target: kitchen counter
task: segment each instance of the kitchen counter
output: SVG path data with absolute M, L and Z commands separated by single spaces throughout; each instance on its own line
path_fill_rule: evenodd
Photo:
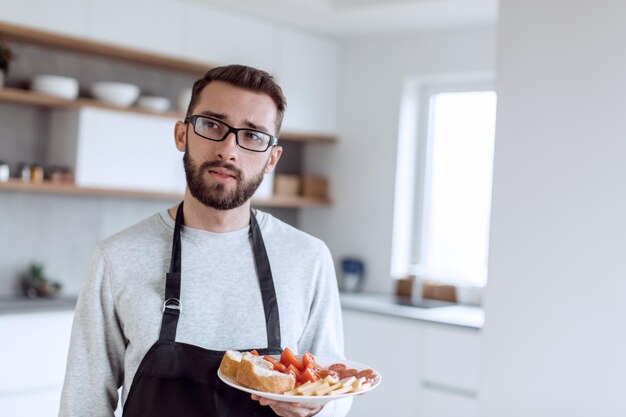
M 7 296 L 5 297 L 0 297 L 0 315 L 9 314 L 17 314 L 33 312 L 59 311 L 64 310 L 72 310 L 75 308 L 77 297 L 68 296 L 64 297 L 48 298 L 42 298 L 32 299 L 18 296 L 12 297 Z
M 397 317 L 472 328 L 481 329 L 484 323 L 484 314 L 483 309 L 479 307 L 447 303 L 440 303 L 435 306 L 426 308 L 409 305 L 404 305 L 391 295 L 370 294 L 360 293 L 341 293 L 340 296 L 342 308 L 351 310 L 382 314 Z
M 438 306 L 424 308 L 401 304 L 394 296 L 388 295 L 357 293 L 341 293 L 340 296 L 342 308 L 359 311 L 381 314 L 398 317 L 479 329 L 484 325 L 484 312 L 480 307 L 443 303 Z M 74 310 L 77 296 L 32 299 L 17 297 L 0 297 L 0 315 L 8 314 L 68 310 Z

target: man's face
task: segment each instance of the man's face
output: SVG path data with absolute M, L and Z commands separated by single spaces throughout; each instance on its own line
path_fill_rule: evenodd
M 236 144 L 235 135 L 231 133 L 221 142 L 212 141 L 197 135 L 191 125 L 179 122 L 176 127 L 176 143 L 178 149 L 185 152 L 183 158 L 188 187 L 192 196 L 206 206 L 221 210 L 229 210 L 239 207 L 251 198 L 263 179 L 265 174 L 273 170 L 282 152 L 281 147 L 272 147 L 265 152 L 253 152 L 241 148 Z M 222 121 L 234 127 L 247 127 L 257 129 L 275 135 L 276 106 L 269 96 L 242 89 L 223 82 L 215 81 L 210 83 L 204 88 L 194 109 L 192 114 L 203 114 Z
M 193 196 L 204 205 L 221 210 L 230 210 L 238 207 L 250 199 L 264 178 L 265 170 L 265 166 L 261 171 L 247 179 L 243 178 L 243 172 L 230 163 L 219 161 L 205 161 L 198 167 L 197 163 L 193 161 L 189 153 L 187 144 L 183 159 L 188 188 Z M 236 183 L 234 188 L 227 188 L 225 182 L 219 181 L 207 181 L 204 175 L 208 172 L 210 177 L 214 173 L 223 174 L 234 177 Z

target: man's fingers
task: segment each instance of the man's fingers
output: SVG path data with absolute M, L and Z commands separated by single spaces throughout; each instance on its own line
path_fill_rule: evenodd
M 252 400 L 258 401 L 260 404 L 264 406 L 270 404 L 271 400 L 270 400 L 266 398 L 262 397 L 252 394 L 251 396 Z
M 295 403 L 273 400 L 255 395 L 250 396 L 253 400 L 258 401 L 261 406 L 270 406 L 275 411 L 278 416 L 306 416 L 311 415 L 311 412 L 318 412 L 323 406 L 318 404 L 310 403 Z

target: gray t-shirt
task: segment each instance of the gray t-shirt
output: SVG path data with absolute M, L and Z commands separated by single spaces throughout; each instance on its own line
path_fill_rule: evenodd
M 161 325 L 165 275 L 169 268 L 174 221 L 165 210 L 101 242 L 96 249 L 77 303 L 59 416 L 112 416 L 118 401 L 118 387 L 122 386 L 122 404 L 126 399 L 135 373 L 143 357 L 158 338 Z M 177 329 L 176 341 L 216 350 L 262 348 L 268 346 L 262 299 L 254 262 L 248 227 L 228 233 L 215 233 L 183 226 L 181 234 L 182 252 L 181 314 Z M 282 347 L 288 347 L 296 353 L 307 351 L 323 356 L 343 357 L 343 331 L 335 271 L 329 250 L 321 240 L 298 230 L 264 212 L 257 211 L 257 218 L 270 262 L 279 309 Z M 325 407 L 320 416 L 343 416 L 349 409 L 349 402 L 337 405 L 335 401 Z

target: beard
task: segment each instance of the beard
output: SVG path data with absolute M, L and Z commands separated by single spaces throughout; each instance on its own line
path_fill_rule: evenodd
M 230 210 L 239 207 L 251 198 L 261 183 L 264 177 L 265 166 L 258 174 L 248 179 L 244 179 L 241 171 L 233 165 L 222 161 L 210 161 L 204 162 L 198 167 L 196 163 L 192 160 L 186 147 L 183 160 L 187 183 L 191 195 L 204 205 L 219 210 Z M 210 168 L 215 168 L 217 167 L 224 168 L 230 170 L 235 177 L 236 183 L 236 187 L 229 191 L 224 184 L 220 183 L 208 184 L 204 177 Z

